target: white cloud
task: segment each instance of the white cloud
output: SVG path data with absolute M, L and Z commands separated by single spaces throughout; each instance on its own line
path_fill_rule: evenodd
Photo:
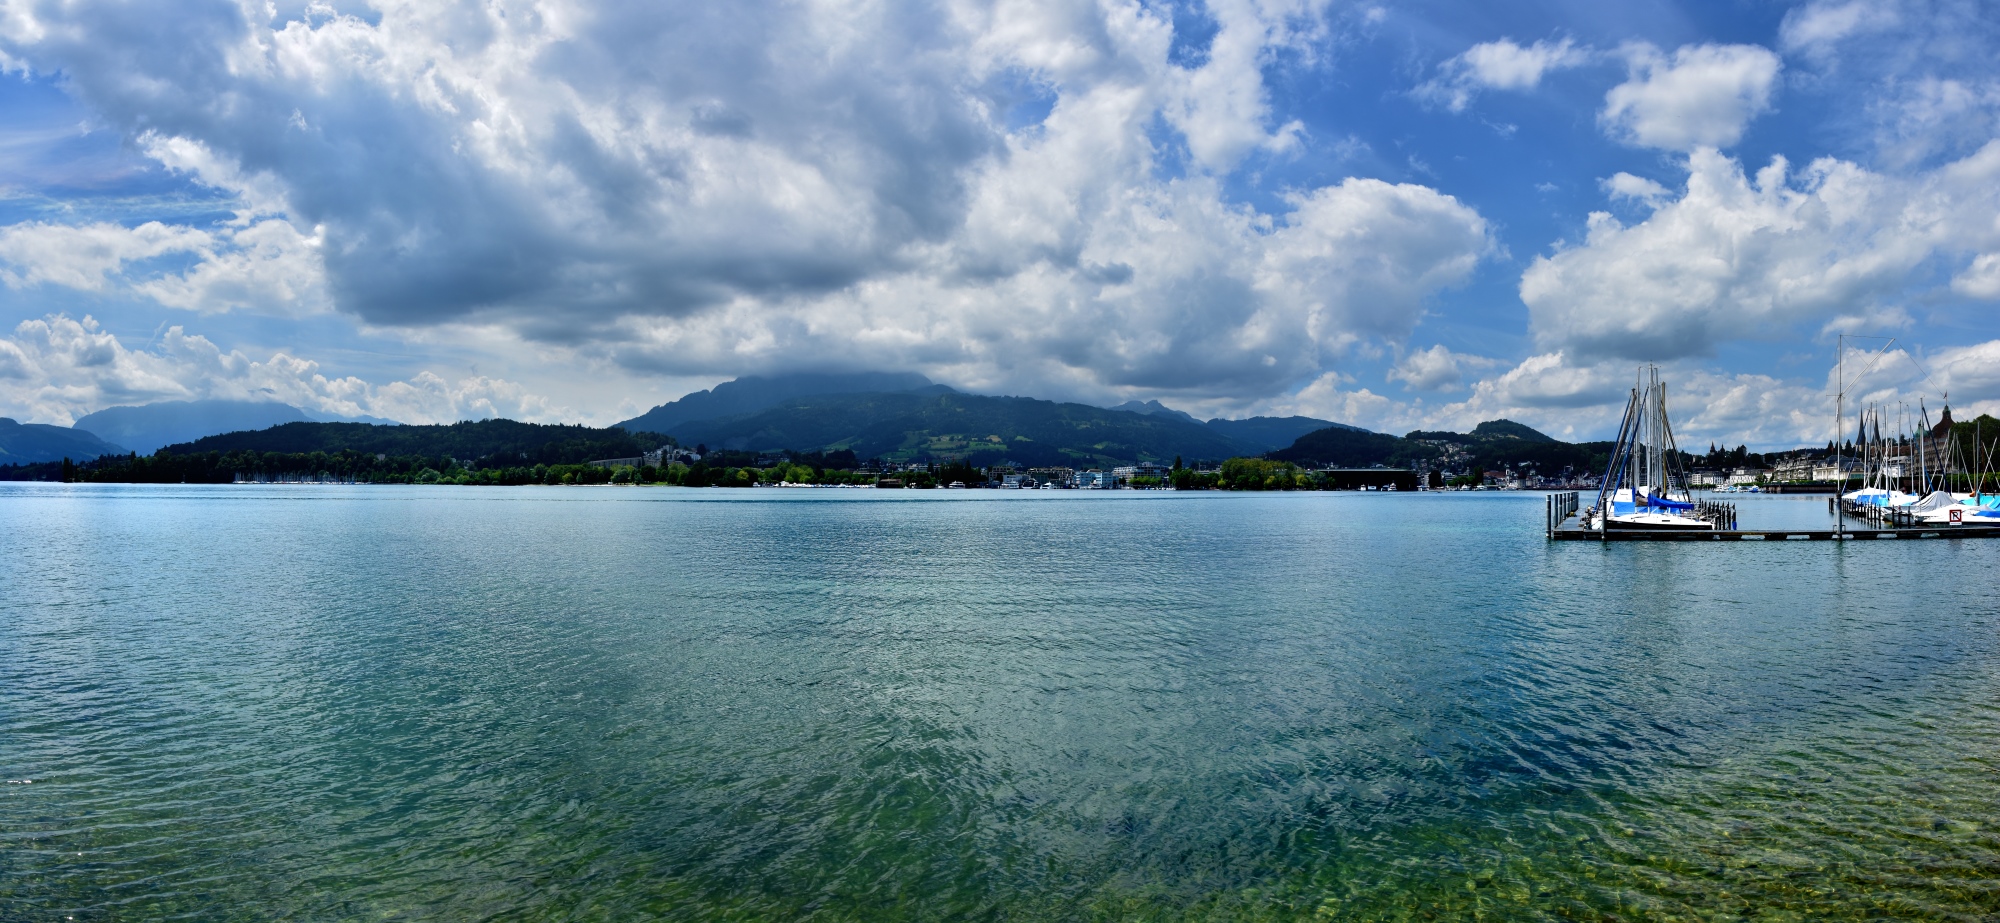
M 1649 204 L 1656 204 L 1672 195 L 1667 188 L 1655 181 L 1624 172 L 1620 172 L 1601 182 L 1602 187 L 1608 196 L 1615 199 L 1620 198 L 1632 199 Z
M 2000 141 L 1970 157 L 1914 179 L 1897 179 L 1829 158 L 1813 162 L 1795 181 L 1781 158 L 1749 178 L 1737 162 L 1711 149 L 1691 153 L 1686 190 L 1678 200 L 1661 204 L 1642 222 L 1627 227 L 1607 213 L 1592 214 L 1587 241 L 1537 259 L 1522 276 L 1520 295 L 1530 308 L 1532 328 L 1541 342 L 1588 358 L 1613 357 L 1658 361 L 1708 353 L 1723 340 L 1798 336 L 1800 324 L 1815 327 L 1840 317 L 1891 317 L 1914 272 L 1931 260 L 1956 261 L 1967 251 L 2000 249 L 2000 230 L 1991 217 L 2000 210 Z M 1977 264 L 1962 277 L 1975 292 L 1983 279 Z
M 1952 289 L 1967 296 L 1989 300 L 2000 300 L 2000 253 L 1988 253 L 1976 257 L 1966 270 L 1952 280 Z
M 205 312 L 247 310 L 280 314 L 307 314 L 327 307 L 318 239 L 303 236 L 288 222 L 278 218 L 222 226 L 212 231 L 152 221 L 131 228 L 104 222 L 81 225 L 28 222 L 0 227 L 0 278 L 11 288 L 56 285 L 92 292 L 104 292 L 115 283 L 161 304 Z
M 1624 48 L 1630 79 L 1610 90 L 1598 119 L 1611 137 L 1624 143 L 1681 152 L 1698 147 L 1725 147 L 1736 143 L 1751 120 L 1767 110 L 1782 62 L 1768 49 L 1752 45 L 1692 45 L 1680 47 L 1670 58 L 1651 44 L 1633 44 Z
M 1259 413 L 1282 416 L 1300 415 L 1344 423 L 1380 432 L 1403 432 L 1407 423 L 1414 418 L 1411 405 L 1377 394 L 1366 388 L 1347 390 L 1342 375 L 1329 372 L 1315 379 L 1297 393 L 1262 404 L 1257 409 Z
M 1579 441 L 1612 439 L 1621 412 L 1640 371 L 1633 362 L 1611 359 L 1580 361 L 1563 351 L 1538 354 L 1474 383 L 1464 399 L 1446 403 L 1390 399 L 1331 372 L 1292 395 L 1265 401 L 1250 409 L 1255 413 L 1309 415 L 1395 434 L 1420 429 L 1466 432 L 1481 422 L 1503 418 L 1521 422 L 1562 440 Z M 1833 357 L 1827 356 L 1824 377 L 1782 378 L 1767 374 L 1725 372 L 1688 360 L 1661 364 L 1660 374 L 1669 387 L 1669 410 L 1681 448 L 1698 451 L 1712 442 L 1770 450 L 1822 444 L 1835 437 Z M 1928 376 L 1906 349 L 1890 349 L 1864 378 L 1857 373 L 1873 359 L 1872 350 L 1850 349 L 1847 368 L 1849 387 L 1846 427 L 1854 426 L 1856 407 L 1926 403 L 1933 415 L 1942 409 L 1947 393 L 1955 416 L 1962 419 L 1984 412 L 2000 414 L 2000 340 L 1937 351 L 1922 360 Z
M 1470 207 L 1426 187 L 1350 178 L 1342 183 L 1290 198 L 1294 210 L 1265 249 L 1257 287 L 1300 309 L 1309 334 L 1321 344 L 1334 348 L 1366 334 L 1400 341 L 1420 318 L 1423 298 L 1434 292 L 1462 282 L 1491 247 L 1486 222 Z
M 122 271 L 125 265 L 171 254 L 203 251 L 211 245 L 211 238 L 203 232 L 153 221 L 131 228 L 109 223 L 70 226 L 32 221 L 0 228 L 0 262 L 8 267 L 0 270 L 0 280 L 12 288 L 51 284 L 92 291 L 105 289 L 108 277 Z
M 1594 53 L 1587 47 L 1577 45 L 1568 37 L 1556 42 L 1540 40 L 1526 47 L 1506 38 L 1477 45 L 1441 64 L 1438 76 L 1417 88 L 1417 96 L 1442 103 L 1452 112 L 1462 112 L 1480 91 L 1490 89 L 1521 91 L 1535 89 L 1544 76 L 1554 71 L 1581 66 L 1592 60 Z
M 802 298 L 778 306 L 749 302 L 684 319 L 640 318 L 625 321 L 609 355 L 620 364 L 675 372 L 727 364 L 779 368 L 809 352 L 821 363 L 875 368 L 913 361 L 938 378 L 979 390 L 1108 399 L 1139 390 L 1186 399 L 1270 393 L 1312 376 L 1364 338 L 1401 339 L 1419 321 L 1431 293 L 1464 280 L 1490 246 L 1484 220 L 1462 203 L 1422 187 L 1353 179 L 1292 198 L 1292 211 L 1276 220 L 1221 206 L 1208 179 L 1174 183 L 1152 196 L 1125 194 L 1104 209 L 1075 213 L 1075 202 L 1032 180 L 1059 170 L 1102 169 L 1100 161 L 1083 157 L 992 182 L 998 202 L 976 206 L 967 234 L 979 247 L 936 254 L 942 263 L 870 281 L 836 297 Z M 1030 269 L 995 275 L 983 271 L 994 262 L 1030 262 Z M 1059 153 L 1030 150 L 1026 160 Z
M 425 371 L 406 381 L 375 385 L 352 376 L 331 378 L 321 372 L 318 363 L 279 351 L 260 363 L 239 351 L 224 351 L 205 338 L 172 326 L 145 349 L 129 349 L 88 316 L 78 320 L 60 314 L 21 322 L 11 333 L 0 337 L 0 414 L 25 421 L 68 425 L 79 416 L 107 406 L 205 398 L 271 400 L 330 414 L 379 416 L 414 423 L 451 422 L 497 416 L 553 423 L 573 415 L 514 382 L 474 375 L 453 383 Z
M 289 221 L 267 218 L 240 228 L 227 228 L 222 237 L 227 245 L 213 250 L 200 263 L 179 274 L 167 274 L 135 284 L 134 290 L 164 305 L 207 313 L 236 310 L 295 315 L 325 310 L 329 305 L 319 250 L 321 238 L 302 234 Z
M 1960 402 L 1959 407 L 2000 407 L 2000 338 L 1976 344 L 1939 350 L 1929 358 L 1928 366 L 1939 379 L 1938 384 L 1953 398 Z
M 1816 0 L 1793 9 L 1787 13 L 1780 27 L 1780 47 L 1789 52 L 1823 56 L 1831 53 L 1834 46 L 1846 38 L 1894 25 L 1898 17 L 1893 7 L 1882 0 L 1848 0 L 1844 2 L 1828 2 Z
M 2000 80 L 1956 79 L 1927 75 L 1911 79 L 1893 81 L 1876 92 L 1869 106 L 1881 121 L 1876 140 L 1884 161 L 1893 166 L 1905 168 L 1922 163 L 1943 152 L 1973 149 L 2000 134 Z
M 158 162 L 234 196 L 235 213 L 182 270 L 101 278 L 168 305 L 203 310 L 342 310 L 377 328 L 485 327 L 649 373 L 723 377 L 778 368 L 856 366 L 917 368 L 951 380 L 1092 396 L 1150 387 L 1191 395 L 1260 396 L 1312 380 L 1358 342 L 1405 337 L 1436 291 L 1460 283 L 1492 245 L 1482 216 L 1435 189 L 1357 178 L 1297 192 L 1272 214 L 1232 204 L 1224 177 L 1258 151 L 1280 155 L 1305 141 L 1299 125 L 1273 116 L 1264 74 L 1280 62 L 1314 56 L 1328 27 L 1324 0 L 1229 0 L 1209 7 L 1219 27 L 1198 65 L 1176 64 L 1171 18 L 1142 5 L 904 0 L 868 5 L 608 5 L 558 0 L 521 10 L 386 3 L 367 18 L 322 11 L 301 19 L 252 5 L 189 7 L 145 35 L 107 26 L 131 15 L 115 2 L 26 7 L 0 23 L 0 53 L 65 79 L 76 95 Z M 1024 85 L 1047 98 L 1047 115 L 1018 126 L 1008 110 Z M 1191 170 L 1162 169 L 1179 144 Z
M 1275 49 L 1302 48 L 1315 35 L 1326 1 L 1262 3 L 1228 0 L 1208 4 L 1220 27 L 1210 42 L 1207 58 L 1200 67 L 1178 73 L 1177 98 L 1166 107 L 1166 118 L 1182 133 L 1196 161 L 1210 170 L 1228 171 L 1252 149 L 1286 152 L 1298 147 L 1302 124 L 1293 120 L 1273 130 L 1269 128 L 1270 108 L 1262 71 Z
M 1402 382 L 1411 389 L 1421 391 L 1452 391 L 1462 386 L 1465 372 L 1469 369 L 1486 368 L 1500 363 L 1489 358 L 1453 352 L 1442 345 L 1434 345 L 1428 349 L 1413 351 L 1403 356 L 1387 374 L 1388 380 Z

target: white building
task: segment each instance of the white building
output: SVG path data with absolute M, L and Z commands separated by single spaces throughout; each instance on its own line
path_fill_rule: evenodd
M 1728 479 L 1729 485 L 1752 485 L 1758 483 L 1760 477 L 1768 476 L 1769 470 L 1757 467 L 1740 467 L 1733 470 Z
M 1165 483 L 1172 471 L 1168 467 L 1155 464 L 1140 464 L 1136 465 L 1115 467 L 1112 473 L 1113 477 L 1129 485 L 1136 478 L 1156 478 Z

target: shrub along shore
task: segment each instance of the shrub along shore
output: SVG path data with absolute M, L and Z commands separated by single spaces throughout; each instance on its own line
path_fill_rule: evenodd
M 349 450 L 302 452 L 216 451 L 183 453 L 164 450 L 151 456 L 107 456 L 81 463 L 68 461 L 0 467 L 0 480 L 31 480 L 82 483 L 209 484 L 306 481 L 365 484 L 538 485 L 653 485 L 699 487 L 748 487 L 782 485 L 873 486 L 886 477 L 909 489 L 943 488 L 955 482 L 975 486 L 998 482 L 999 477 L 963 461 L 882 472 L 860 467 L 850 453 L 790 453 L 787 460 L 758 467 L 749 453 L 716 453 L 692 464 L 613 466 L 578 462 L 505 465 L 483 460 L 468 463 L 448 456 L 380 454 Z M 1332 490 L 1329 478 L 1288 461 L 1245 457 L 1228 459 L 1216 469 L 1198 471 L 1176 463 L 1165 478 L 1135 478 L 1132 487 L 1172 487 L 1183 490 Z

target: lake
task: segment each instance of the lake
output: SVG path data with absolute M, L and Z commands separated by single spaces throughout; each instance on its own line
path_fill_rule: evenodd
M 1 484 L 0 502 L 0 920 L 1250 919 L 1975 917 L 2000 913 L 2000 542 L 1547 543 L 1539 493 L 1294 494 Z M 1744 528 L 1827 522 L 1825 498 L 1737 497 Z

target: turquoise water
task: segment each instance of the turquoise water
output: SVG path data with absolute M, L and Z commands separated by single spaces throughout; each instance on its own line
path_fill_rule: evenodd
M 1547 544 L 1540 495 L 1021 493 L 587 488 L 171 487 L 0 485 L 0 875 L 0 920 L 1266 919 L 1987 918 L 2000 913 L 2000 542 Z M 1745 527 L 1756 517 L 1824 518 L 1825 498 L 1738 498 Z

